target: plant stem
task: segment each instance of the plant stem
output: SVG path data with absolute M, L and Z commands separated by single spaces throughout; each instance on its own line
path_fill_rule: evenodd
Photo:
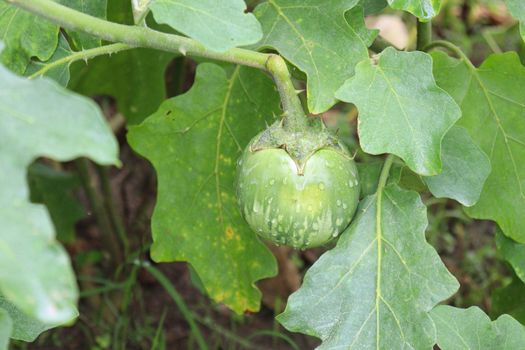
M 110 259 L 118 262 L 122 261 L 122 253 L 119 247 L 118 243 L 115 239 L 110 221 L 105 211 L 100 197 L 95 187 L 89 174 L 88 160 L 84 158 L 81 158 L 74 161 L 87 197 L 101 232 L 105 247 L 109 250 L 110 255 Z
M 91 16 L 64 6 L 51 0 L 6 0 L 7 2 L 47 19 L 65 28 L 86 33 L 110 42 L 118 42 L 134 47 L 143 47 L 178 53 L 185 55 L 206 58 L 248 66 L 267 71 L 272 75 L 280 94 L 286 122 L 293 131 L 296 127 L 303 130 L 307 123 L 305 114 L 292 82 L 291 77 L 285 62 L 280 56 L 273 54 L 267 54 L 245 49 L 233 48 L 224 52 L 218 52 L 210 50 L 195 40 L 182 36 L 160 32 L 141 26 L 131 26 L 114 23 Z
M 423 51 L 424 48 L 431 42 L 432 38 L 432 24 L 430 20 L 426 22 L 423 22 L 418 19 L 417 22 L 417 50 Z
M 51 0 L 7 0 L 7 2 L 47 19 L 65 28 L 86 33 L 110 42 L 118 42 L 127 44 L 134 47 L 144 47 L 179 53 L 244 65 L 266 70 L 266 63 L 270 55 L 249 50 L 236 48 L 223 52 L 211 51 L 198 42 L 192 39 L 176 35 L 159 32 L 145 27 L 124 25 L 111 22 L 97 18 L 69 8 Z
M 294 86 L 289 72 L 287 68 L 286 63 L 283 58 L 277 55 L 271 55 L 267 62 L 267 68 L 272 75 L 279 92 L 284 112 L 284 128 L 291 131 L 301 131 L 307 128 L 308 121 L 296 90 Z
M 96 165 L 96 167 L 99 177 L 106 210 L 109 217 L 110 221 L 122 244 L 124 251 L 124 256 L 127 257 L 129 253 L 129 244 L 126 231 L 117 210 L 115 202 L 113 199 L 113 196 L 109 180 L 108 172 L 108 168 L 100 165 Z
M 45 65 L 39 70 L 34 73 L 27 78 L 32 79 L 36 77 L 44 75 L 45 73 L 54 68 L 64 64 L 69 64 L 79 60 L 87 60 L 94 57 L 107 54 L 110 55 L 114 53 L 134 48 L 126 44 L 118 43 L 116 44 L 112 44 L 90 49 L 72 53 L 72 54 L 50 63 Z
M 425 46 L 423 50 L 427 52 L 435 48 L 439 47 L 444 48 L 455 54 L 455 55 L 466 63 L 469 67 L 470 68 L 475 68 L 468 57 L 467 57 L 459 47 L 448 41 L 442 40 L 436 40 L 438 41 L 434 41 L 429 44 Z

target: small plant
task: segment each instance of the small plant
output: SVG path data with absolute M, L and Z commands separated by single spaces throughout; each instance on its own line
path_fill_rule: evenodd
M 525 349 L 524 305 L 501 305 L 507 291 L 499 291 L 492 319 L 477 305 L 465 309 L 444 304 L 461 286 L 426 239 L 428 203 L 444 198 L 467 217 L 494 222 L 498 256 L 507 261 L 517 275 L 507 290 L 525 292 L 525 69 L 517 52 L 499 52 L 486 56 L 478 67 L 452 41 L 432 40 L 432 22 L 446 2 L 437 0 L 266 0 L 249 9 L 242 0 L 101 0 L 82 5 L 72 0 L 0 0 L 0 163 L 2 167 L 0 178 L 0 349 L 7 349 L 10 339 L 32 341 L 46 329 L 70 323 L 77 318 L 78 286 L 67 252 L 57 240 L 74 242 L 73 224 L 84 211 L 69 193 L 77 184 L 74 177 L 59 175 L 34 161 L 42 157 L 55 164 L 74 160 L 93 212 L 118 271 L 130 271 L 120 307 L 127 308 L 132 281 L 141 266 L 159 280 L 178 305 L 202 349 L 209 347 L 190 311 L 163 273 L 131 253 L 127 232 L 112 203 L 106 165 L 121 166 L 114 119 L 109 123 L 90 96 L 112 95 L 127 127 L 126 142 L 155 168 L 158 190 L 151 226 L 153 241 L 149 250 L 153 262 L 188 261 L 204 294 L 239 314 L 259 311 L 262 294 L 254 283 L 277 274 L 277 262 L 264 241 L 300 249 L 323 247 L 327 250 L 306 272 L 301 287 L 289 297 L 284 311 L 276 319 L 288 330 L 320 338 L 319 349 L 433 349 Z M 394 48 L 365 25 L 365 17 L 384 11 L 393 11 L 414 25 L 417 37 L 414 47 Z M 183 93 L 184 78 L 171 86 L 171 98 L 165 99 L 164 70 L 175 57 L 178 65 L 188 57 L 198 62 L 192 87 Z M 336 133 L 325 125 L 328 113 L 357 112 L 357 123 L 344 123 Z M 525 40 L 525 8 L 520 0 L 505 0 L 506 7 L 516 21 Z M 105 200 L 96 199 L 86 158 L 94 160 Z M 158 330 L 152 342 L 156 348 L 162 333 Z M 115 67 L 130 69 L 119 77 Z M 76 63 L 99 57 L 85 66 Z M 163 314 L 159 329 L 167 320 Z

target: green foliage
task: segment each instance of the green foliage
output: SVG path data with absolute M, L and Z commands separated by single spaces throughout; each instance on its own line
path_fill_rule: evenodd
M 447 270 L 432 247 L 425 241 L 424 230 L 427 225 L 426 208 L 416 193 L 403 190 L 396 185 L 390 185 L 363 200 L 351 225 L 341 236 L 336 247 L 323 255 L 306 273 L 302 287 L 289 298 L 286 311 L 277 318 L 288 329 L 301 332 L 321 338 L 324 342 L 319 349 L 328 349 L 337 347 L 365 349 L 407 348 L 422 349 L 430 348 L 435 342 L 434 326 L 428 313 L 436 304 L 452 295 L 458 289 L 458 283 Z
M 510 263 L 514 270 L 517 276 L 525 283 L 525 244 L 520 244 L 507 237 L 500 232 L 502 231 L 498 229 L 496 236 L 496 242 L 499 253 Z
M 509 11 L 514 17 L 520 21 L 520 32 L 523 39 L 525 40 L 525 2 L 524 2 L 520 0 L 504 0 L 507 5 Z
M 104 19 L 106 18 L 107 0 L 93 0 L 89 1 L 83 0 L 57 0 L 64 5 L 82 12 L 89 15 Z M 98 38 L 88 34 L 75 31 L 67 30 L 73 46 L 78 50 L 90 49 L 101 45 L 101 40 Z M 114 2 L 116 0 L 109 0 Z
M 28 342 L 34 341 L 41 333 L 60 324 L 60 323 L 53 324 L 51 323 L 46 324 L 32 317 L 28 316 L 7 300 L 0 295 L 0 312 L 6 312 L 8 317 L 9 324 L 11 325 L 10 331 L 7 335 L 7 339 L 11 338 Z M 5 323 L 0 320 L 0 327 Z M 1 335 L 0 339 L 2 339 Z
M 365 16 L 377 13 L 384 9 L 384 8 L 388 6 L 387 0 L 360 0 L 359 5 L 363 7 L 364 9 Z
M 508 314 L 523 324 L 525 324 L 525 283 L 518 278 L 516 276 L 510 284 L 502 288 L 497 289 L 493 292 L 491 301 L 492 305 L 492 315 L 497 316 L 504 314 Z
M 441 142 L 446 132 L 460 116 L 460 110 L 453 100 L 436 84 L 432 75 L 432 62 L 429 55 L 419 52 L 399 52 L 392 48 L 388 48 L 380 54 L 377 66 L 366 59 L 357 65 L 355 76 L 347 81 L 336 95 L 341 100 L 355 104 L 360 111 L 358 130 L 362 149 L 366 152 L 372 154 L 392 153 L 400 156 L 411 169 L 422 175 L 435 175 L 441 172 Z
M 9 315 L 6 310 L 2 309 L 0 309 L 0 350 L 8 350 L 9 340 L 10 335 L 12 331 L 12 321 Z
M 236 68 L 229 77 L 220 66 L 207 63 L 199 65 L 195 83 L 188 93 L 168 100 L 162 104 L 158 111 L 146 119 L 141 125 L 130 128 L 127 140 L 136 151 L 151 161 L 156 170 L 158 179 L 158 192 L 157 203 L 152 220 L 152 231 L 153 237 L 152 256 L 155 261 L 187 261 L 194 267 L 210 297 L 217 301 L 222 301 L 238 313 L 248 310 L 255 311 L 259 309 L 260 292 L 252 285 L 257 280 L 274 275 L 276 271 L 275 262 L 271 254 L 245 223 L 238 210 L 233 186 L 236 161 L 252 135 L 263 128 L 278 111 L 279 101 L 271 82 L 264 74 L 247 68 Z M 218 270 L 209 266 L 222 266 Z
M 75 280 L 68 258 L 64 250 L 54 239 L 54 232 L 50 219 L 43 206 L 29 203 L 29 187 L 26 182 L 26 167 L 38 157 L 48 157 L 61 161 L 69 160 L 81 156 L 87 156 L 103 164 L 117 164 L 117 144 L 96 106 L 89 100 L 66 91 L 55 83 L 44 79 L 30 81 L 16 76 L 0 66 L 0 136 L 3 146 L 0 152 L 3 166 L 0 178 L 2 196 L 0 198 L 2 230 L 0 234 L 0 243 L 3 252 L 0 256 L 2 271 L 0 275 L 0 287 L 2 294 L 24 314 L 41 322 L 55 324 L 69 321 L 77 315 L 76 307 L 77 291 Z
M 443 140 L 442 149 L 442 156 L 443 168 L 440 174 L 430 177 L 423 177 L 423 179 L 434 196 L 438 198 L 451 198 L 456 200 L 467 207 L 475 204 L 479 198 L 486 179 L 491 171 L 490 162 L 488 158 L 485 154 L 473 141 L 466 130 L 461 127 L 455 126 L 448 131 Z
M 441 5 L 442 0 L 387 0 L 390 6 L 395 9 L 407 11 L 411 13 L 420 19 L 426 21 L 430 20 L 433 17 L 438 13 Z
M 110 56 L 100 56 L 85 64 L 81 62 L 72 67 L 72 77 L 69 87 L 73 90 L 87 96 L 109 95 L 116 99 L 119 111 L 125 116 L 129 124 L 138 124 L 157 109 L 166 96 L 164 81 L 166 67 L 175 54 L 160 52 L 149 49 L 133 49 L 135 50 L 121 52 Z
M 321 244 L 343 230 L 335 247 L 329 249 L 307 270 L 302 287 L 292 295 L 278 320 L 288 329 L 321 338 L 320 348 L 393 349 L 520 349 L 525 343 L 525 310 L 525 189 L 525 69 L 516 53 L 491 54 L 477 69 L 459 49 L 446 40 L 427 45 L 424 34 L 417 37 L 418 52 L 401 52 L 374 41 L 378 32 L 365 27 L 365 15 L 381 13 L 387 7 L 408 12 L 424 22 L 436 17 L 444 0 L 265 0 L 246 3 L 241 0 L 157 0 L 133 2 L 126 0 L 8 0 L 0 0 L 0 37 L 6 46 L 0 59 L 15 74 L 0 66 L 0 254 L 0 350 L 8 348 L 9 338 L 32 342 L 42 331 L 76 319 L 77 286 L 67 253 L 57 240 L 74 242 L 74 224 L 85 212 L 72 194 L 80 182 L 59 163 L 84 156 L 106 165 L 119 163 L 117 142 L 96 104 L 63 88 L 89 96 L 111 95 L 129 125 L 127 140 L 133 149 L 152 163 L 157 175 L 158 193 L 152 221 L 151 257 L 157 262 L 187 261 L 202 292 L 240 314 L 260 310 L 261 293 L 255 282 L 277 274 L 276 259 L 246 223 L 281 242 L 304 248 Z M 437 305 L 450 297 L 459 286 L 426 238 L 427 210 L 421 198 L 430 205 L 432 242 L 447 255 L 458 248 L 446 241 L 455 233 L 460 244 L 467 233 L 463 208 L 470 217 L 497 222 L 496 248 L 486 245 L 455 266 L 455 254 L 445 258 L 461 281 L 476 279 L 483 253 L 507 261 L 516 275 L 499 279 L 487 309 L 493 320 L 477 307 L 462 309 Z M 119 265 L 117 276 L 126 275 L 131 256 L 126 231 L 110 198 L 112 189 L 104 171 L 98 172 L 103 198 L 98 204 L 86 171 L 79 172 L 102 234 L 115 230 L 115 237 L 102 236 L 103 250 L 95 252 L 97 260 L 109 250 Z M 340 100 L 354 105 L 335 109 L 323 116 L 339 127 L 355 152 L 363 196 L 354 217 L 355 190 L 348 191 L 348 173 L 356 174 L 337 157 L 322 157 L 322 147 L 303 135 L 320 136 L 320 119 L 305 119 L 302 103 L 315 115 L 330 110 Z M 208 345 L 196 322 L 210 324 L 191 311 L 167 278 L 152 265 L 136 263 L 124 283 L 104 283 L 100 289 L 123 292 L 121 309 L 128 309 L 139 265 L 150 271 L 168 291 L 184 315 L 201 349 Z M 288 137 L 275 143 L 275 160 L 259 150 L 249 153 L 257 162 L 241 161 L 242 186 L 250 187 L 252 198 L 236 197 L 235 164 L 254 135 L 264 135 L 267 124 L 280 125 Z M 311 244 L 300 240 L 313 208 L 332 209 L 325 236 Z M 295 174 L 288 186 L 274 186 L 287 181 L 295 145 L 313 148 L 304 174 Z M 189 91 L 166 100 L 166 81 L 180 80 L 175 95 L 190 82 L 194 66 L 184 55 L 199 57 L 194 84 Z M 455 38 L 446 21 L 457 5 L 451 1 L 436 21 L 440 35 Z M 505 0 L 511 15 L 518 19 L 525 39 L 525 5 L 519 0 Z M 118 347 L 109 331 L 94 336 L 99 347 Z M 500 50 L 493 37 L 469 22 L 466 31 L 480 32 L 494 52 Z M 280 201 L 279 214 L 258 206 L 258 201 Z M 423 48 L 445 47 L 461 59 L 454 59 L 442 52 L 424 53 Z M 308 178 L 309 169 L 329 172 L 334 176 Z M 285 225 L 293 240 L 281 241 L 279 223 Z M 468 6 L 461 9 L 468 22 L 473 16 Z M 344 176 L 329 170 L 333 163 L 345 172 Z M 163 315 L 154 344 L 162 337 Z M 118 43 L 105 46 L 99 36 Z M 225 61 L 221 66 L 206 62 L 211 59 Z M 125 329 L 130 322 L 126 317 L 118 327 Z M 128 26 L 106 23 L 105 18 Z M 345 117 L 334 123 L 334 114 Z M 306 86 L 306 100 L 299 89 Z M 84 294 L 98 293 L 98 287 Z
M 233 47 L 254 44 L 262 38 L 261 26 L 252 13 L 245 13 L 246 6 L 243 0 L 228 0 L 219 2 L 212 0 L 195 1 L 191 0 L 153 0 L 149 7 L 158 23 L 167 24 L 176 30 L 188 36 L 197 40 L 209 48 L 216 51 L 225 51 Z
M 431 314 L 436 326 L 437 332 L 437 343 L 441 350 L 472 349 L 483 350 L 487 349 L 510 350 L 520 349 L 525 343 L 525 327 L 508 315 L 504 315 L 492 322 L 488 316 L 478 307 L 471 307 L 467 309 L 460 309 L 449 306 L 440 306 L 432 310 Z
M 525 70 L 515 53 L 492 55 L 477 69 L 468 63 L 451 58 L 442 53 L 434 53 L 434 72 L 438 85 L 451 95 L 462 109 L 462 117 L 458 124 L 465 127 L 475 142 L 490 158 L 492 170 L 483 188 L 479 201 L 465 211 L 473 218 L 496 220 L 505 235 L 521 243 L 525 243 L 525 215 L 525 192 L 523 188 L 523 182 L 525 178 L 525 120 L 523 116 L 523 107 L 525 100 L 522 92 L 525 88 Z
M 43 76 L 46 76 L 56 81 L 61 85 L 65 87 L 67 86 L 70 78 L 69 64 L 63 64 L 52 67 L 49 67 L 50 64 L 73 54 L 73 53 L 66 38 L 62 35 L 60 35 L 58 45 L 54 53 L 48 60 L 44 62 L 37 60 L 32 60 L 27 67 L 24 74 L 29 77 L 43 69 L 48 69 Z
M 30 196 L 31 202 L 45 204 L 48 210 L 56 232 L 58 240 L 62 242 L 73 242 L 75 238 L 75 223 L 85 215 L 85 211 L 78 201 L 72 195 L 72 190 L 78 188 L 80 184 L 79 180 L 74 174 L 57 170 L 40 163 L 37 163 L 29 167 L 28 174 L 28 180 L 30 188 Z
M 31 57 L 35 57 L 42 61 L 47 61 L 53 54 L 58 43 L 58 37 L 59 27 L 42 18 L 38 17 L 19 8 L 8 5 L 5 1 L 0 0 L 0 38 L 5 43 L 5 48 L 0 55 L 0 62 L 15 72 L 22 74 L 25 70 L 31 59 Z
M 353 75 L 355 66 L 359 61 L 368 58 L 367 48 L 372 44 L 377 32 L 365 29 L 363 11 L 361 7 L 354 7 L 358 0 L 341 0 L 320 2 L 316 0 L 271 0 L 258 6 L 255 10 L 255 14 L 263 26 L 264 38 L 257 46 L 262 48 L 269 47 L 275 49 L 308 76 L 307 83 L 307 91 L 308 107 L 311 113 L 320 113 L 330 108 L 336 101 L 334 94 L 347 78 Z

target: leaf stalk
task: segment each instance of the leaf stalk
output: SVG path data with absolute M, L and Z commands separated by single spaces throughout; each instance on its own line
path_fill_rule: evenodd
M 76 52 L 72 54 L 50 63 L 46 65 L 28 77 L 28 79 L 33 79 L 39 76 L 45 75 L 48 71 L 54 68 L 64 64 L 70 64 L 76 61 L 85 60 L 102 55 L 107 55 L 134 48 L 126 44 L 116 43 L 82 51 Z
M 470 60 L 467 56 L 459 47 L 452 43 L 448 41 L 444 40 L 437 40 L 432 42 L 425 46 L 423 50 L 426 52 L 431 51 L 432 49 L 440 47 L 448 50 L 453 53 L 460 59 L 464 61 L 469 67 L 470 68 L 475 68 L 471 61 Z

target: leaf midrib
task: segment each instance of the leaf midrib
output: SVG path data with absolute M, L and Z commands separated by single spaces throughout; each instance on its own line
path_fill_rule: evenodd
M 240 66 L 236 66 L 236 67 L 228 82 L 227 88 L 223 104 L 222 103 L 221 114 L 216 140 L 216 150 L 214 172 L 215 178 L 216 192 L 219 215 L 220 222 L 224 229 L 225 224 L 223 214 L 223 205 L 221 197 L 220 184 L 220 164 L 221 146 L 223 127 L 224 126 L 229 102 L 231 97 L 232 91 L 238 76 L 239 76 Z

